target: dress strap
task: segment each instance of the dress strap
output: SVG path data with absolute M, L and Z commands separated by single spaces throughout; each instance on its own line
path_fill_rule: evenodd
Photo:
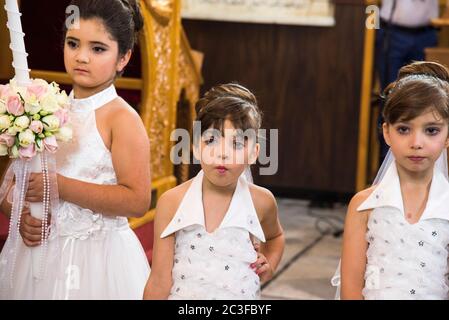
M 95 110 L 103 106 L 118 97 L 116 90 L 114 85 L 112 85 L 107 88 L 89 97 L 82 99 L 76 99 L 74 96 L 74 91 L 72 90 L 69 96 L 71 104 L 70 110 L 73 112 L 78 113 L 90 112 Z

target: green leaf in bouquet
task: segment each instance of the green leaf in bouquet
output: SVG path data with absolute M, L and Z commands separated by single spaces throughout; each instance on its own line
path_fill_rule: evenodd
M 19 156 L 19 147 L 15 145 L 12 147 L 11 148 L 10 153 L 10 157 L 13 158 L 18 158 Z
M 38 151 L 42 151 L 43 149 L 43 143 L 42 139 L 36 139 L 36 147 Z
M 40 120 L 41 118 L 42 117 L 38 114 L 34 114 L 33 116 L 33 120 Z

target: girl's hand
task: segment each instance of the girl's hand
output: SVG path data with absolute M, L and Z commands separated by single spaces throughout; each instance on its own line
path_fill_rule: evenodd
M 42 231 L 42 221 L 31 216 L 30 209 L 24 206 L 21 219 L 20 230 L 19 230 L 23 240 L 26 246 L 31 247 L 35 247 L 41 245 Z
M 44 187 L 43 182 L 43 174 L 41 173 L 31 173 L 30 175 L 28 189 L 25 201 L 30 202 L 42 202 L 43 200 L 43 191 Z
M 253 263 L 250 266 L 256 273 L 259 277 L 262 282 L 266 282 L 272 278 L 274 273 L 267 259 L 262 253 L 258 252 L 258 259 Z

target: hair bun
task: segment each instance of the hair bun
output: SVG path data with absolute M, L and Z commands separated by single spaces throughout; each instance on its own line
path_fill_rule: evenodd
M 140 31 L 143 27 L 144 23 L 139 4 L 138 4 L 137 0 L 121 0 L 121 1 L 130 11 L 133 17 L 134 27 L 136 33 Z
M 425 61 L 418 61 L 405 66 L 400 69 L 398 76 L 398 80 L 408 76 L 415 75 L 423 75 L 432 76 L 437 78 L 443 81 L 449 82 L 449 72 L 447 68 L 441 64 L 435 62 Z

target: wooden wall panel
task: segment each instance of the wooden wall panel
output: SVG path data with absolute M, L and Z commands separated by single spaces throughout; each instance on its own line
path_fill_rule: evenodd
M 205 56 L 203 68 L 204 83 L 202 92 L 214 85 L 231 81 L 237 81 L 254 91 L 264 113 L 264 128 L 279 128 L 279 170 L 275 176 L 255 176 L 256 182 L 274 189 L 283 190 L 341 193 L 354 193 L 358 140 L 358 127 L 365 13 L 363 4 L 355 1 L 336 5 L 336 25 L 330 28 L 316 27 L 234 23 L 212 21 L 184 20 L 183 24 L 193 48 L 203 52 Z

